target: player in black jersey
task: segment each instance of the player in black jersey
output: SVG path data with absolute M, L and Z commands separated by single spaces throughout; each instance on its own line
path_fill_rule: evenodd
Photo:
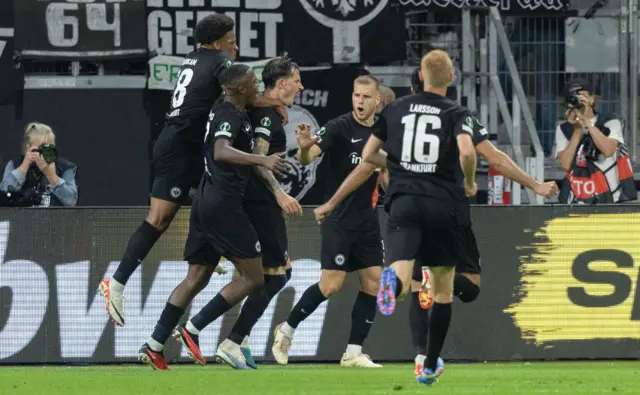
M 107 312 L 117 325 L 124 326 L 123 295 L 124 288 L 129 278 L 145 258 L 155 243 L 170 224 L 181 205 L 185 203 L 190 188 L 197 186 L 203 171 L 203 163 L 200 157 L 203 144 L 203 136 L 211 107 L 222 92 L 219 80 L 220 73 L 232 65 L 238 50 L 234 28 L 234 20 L 223 14 L 215 14 L 203 18 L 196 26 L 194 36 L 199 45 L 198 49 L 190 53 L 183 62 L 171 100 L 171 106 L 166 118 L 165 126 L 154 146 L 153 153 L 153 164 L 155 172 L 151 195 L 150 210 L 145 220 L 131 237 L 124 253 L 121 263 L 111 279 L 103 281 L 100 285 L 100 291 L 104 295 Z M 287 114 L 280 102 L 262 97 L 255 106 L 280 106 L 282 113 Z
M 244 109 L 256 100 L 258 86 L 255 74 L 246 65 L 232 65 L 218 77 L 225 91 L 224 101 L 212 109 L 205 136 L 204 153 L 205 171 L 196 193 L 191 212 L 189 233 L 184 254 L 189 266 L 187 276 L 172 292 L 152 335 L 139 352 L 139 359 L 157 369 L 168 370 L 162 351 L 163 346 L 191 301 L 207 284 L 221 257 L 225 257 L 233 263 L 240 275 L 226 286 L 195 316 L 188 322 L 185 329 L 191 334 L 187 337 L 178 337 L 182 341 L 198 343 L 199 330 L 222 315 L 242 300 L 252 291 L 264 283 L 264 278 L 260 255 L 261 248 L 256 233 L 241 206 L 252 166 L 261 166 L 278 173 L 286 170 L 286 163 L 279 154 L 269 156 L 250 154 L 253 143 L 253 130 Z M 198 361 L 203 361 L 202 355 L 192 355 Z
M 481 262 L 480 255 L 471 224 L 469 199 L 465 198 L 461 203 L 458 213 L 461 220 L 461 240 L 460 256 L 457 262 L 453 290 L 455 296 L 464 303 L 474 302 L 480 293 L 480 284 Z M 556 195 L 559 188 L 555 182 L 540 183 L 520 169 L 516 163 L 503 152 L 499 150 L 489 141 L 487 132 L 475 115 L 470 115 L 465 121 L 464 129 L 472 135 L 472 139 L 476 152 L 489 162 L 498 172 L 511 180 L 532 190 L 538 195 L 549 197 Z M 413 343 L 416 351 L 415 366 L 415 377 L 421 377 L 426 356 L 427 344 L 427 337 L 429 326 L 429 309 L 433 301 L 430 289 L 431 285 L 430 274 L 428 267 L 418 260 L 414 266 L 414 270 L 411 287 L 411 301 L 409 317 Z M 412 76 L 412 93 L 419 94 L 423 89 L 422 82 L 420 78 L 420 68 L 416 68 Z M 463 175 L 459 174 L 460 180 Z
M 321 227 L 322 236 L 321 257 L 322 272 L 320 281 L 307 289 L 291 312 L 286 322 L 277 326 L 272 351 L 277 363 L 287 364 L 289 352 L 295 328 L 314 311 L 318 306 L 340 290 L 348 272 L 357 271 L 361 286 L 352 311 L 352 326 L 347 349 L 341 360 L 342 366 L 381 367 L 362 352 L 362 345 L 367 336 L 375 316 L 376 292 L 382 267 L 382 246 L 374 198 L 378 183 L 378 174 L 372 174 L 363 185 L 340 204 L 323 221 Z M 306 165 L 323 153 L 332 171 L 328 178 L 327 192 L 329 198 L 361 161 L 362 149 L 371 132 L 376 108 L 379 103 L 379 82 L 373 76 L 361 76 L 354 81 L 353 102 L 353 111 L 330 121 L 312 138 L 310 125 L 298 126 L 297 137 L 299 146 L 298 155 L 301 164 Z
M 420 382 L 432 384 L 444 370 L 444 364 L 439 357 L 450 324 L 454 270 L 458 258 L 460 227 L 457 210 L 461 201 L 467 196 L 475 195 L 477 188 L 475 181 L 476 156 L 471 136 L 463 127 L 470 112 L 445 97 L 448 84 L 453 80 L 453 69 L 451 59 L 444 51 L 437 50 L 427 53 L 421 63 L 425 87 L 424 93 L 404 97 L 393 102 L 385 108 L 363 151 L 363 160 L 379 167 L 388 166 L 389 178 L 387 205 L 389 210 L 386 239 L 386 260 L 392 265 L 383 271 L 377 303 L 383 315 L 390 315 L 395 308 L 396 298 L 409 292 L 414 263 L 418 259 L 429 266 L 432 272 L 432 291 L 434 296 L 426 364 Z M 465 181 L 460 182 L 459 174 L 461 166 Z
M 302 215 L 302 208 L 298 202 L 284 191 L 271 171 L 262 167 L 254 167 L 244 197 L 243 208 L 256 232 L 261 246 L 262 262 L 264 269 L 264 286 L 251 293 L 245 302 L 238 318 L 228 337 L 218 347 L 216 356 L 226 362 L 231 361 L 233 369 L 258 368 L 249 349 L 248 338 L 252 328 L 260 318 L 275 295 L 284 287 L 291 276 L 291 266 L 288 255 L 288 241 L 283 211 L 289 215 Z M 265 87 L 264 96 L 281 101 L 288 105 L 292 105 L 297 93 L 303 89 L 298 66 L 288 57 L 279 57 L 271 60 L 264 67 L 262 76 Z M 249 117 L 255 132 L 253 153 L 259 155 L 271 155 L 286 152 L 286 133 L 283 127 L 282 118 L 274 108 L 254 108 L 249 111 Z M 186 340 L 190 333 L 182 326 L 175 333 L 183 337 L 186 347 L 193 347 L 197 344 Z M 202 354 L 199 349 L 191 349 L 191 355 Z

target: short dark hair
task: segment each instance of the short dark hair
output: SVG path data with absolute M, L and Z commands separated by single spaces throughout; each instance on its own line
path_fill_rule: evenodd
M 246 74 L 250 69 L 250 67 L 246 65 L 242 64 L 235 64 L 223 70 L 218 79 L 221 85 L 236 85 L 240 84 L 240 81 Z
M 299 70 L 299 66 L 291 58 L 284 56 L 280 57 L 277 57 L 269 61 L 265 66 L 262 72 L 262 79 L 266 89 L 274 88 L 277 81 L 283 78 L 289 78 L 293 75 L 295 70 Z
M 205 17 L 196 24 L 194 36 L 198 44 L 208 45 L 222 38 L 226 34 L 234 29 L 235 24 L 232 18 L 224 14 L 213 14 Z
M 354 83 L 363 84 L 374 84 L 376 88 L 376 90 L 380 90 L 380 86 L 381 86 L 379 79 L 372 75 L 368 74 L 366 75 L 361 75 L 356 78 L 354 82 Z

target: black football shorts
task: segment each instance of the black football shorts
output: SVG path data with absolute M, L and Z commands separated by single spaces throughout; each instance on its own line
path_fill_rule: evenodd
M 256 232 L 261 246 L 262 260 L 264 268 L 274 268 L 286 266 L 288 259 L 288 242 L 286 225 L 283 211 L 279 206 L 265 202 L 258 203 L 254 202 L 245 202 L 243 208 Z
M 382 266 L 383 262 L 383 246 L 379 226 L 377 222 L 370 227 L 364 229 L 354 230 L 349 230 L 341 228 L 339 224 L 326 220 L 321 227 L 321 267 L 325 270 L 338 270 L 350 272 L 377 266 Z
M 151 197 L 179 204 L 185 204 L 189 196 L 190 188 L 197 186 L 204 170 L 203 143 L 189 141 L 185 138 L 192 132 L 187 129 L 191 126 L 188 124 L 182 125 L 166 124 L 154 146 L 152 160 L 154 171 L 154 178 L 152 188 Z
M 225 207 L 212 205 L 197 200 L 192 204 L 189 230 L 183 258 L 190 263 L 201 264 L 217 264 L 221 255 L 230 260 L 235 257 L 243 259 L 256 258 L 261 255 L 261 246 L 256 233 L 247 215 L 241 207 Z
M 440 266 L 455 267 L 459 253 L 460 246 L 460 226 L 457 220 L 457 213 L 451 204 L 428 196 L 414 195 L 398 195 L 393 197 L 390 206 L 385 243 L 385 258 L 388 264 L 402 260 L 415 260 L 419 262 L 416 267 L 424 266 L 435 267 Z

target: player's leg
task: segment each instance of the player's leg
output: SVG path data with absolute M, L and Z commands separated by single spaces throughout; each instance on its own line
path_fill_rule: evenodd
M 444 364 L 440 356 L 448 331 L 452 315 L 453 287 L 453 280 L 455 273 L 455 267 L 441 266 L 435 267 L 431 266 L 432 278 L 432 290 L 434 301 L 431 311 L 429 326 L 428 343 L 426 360 L 422 375 L 419 379 L 420 383 L 431 384 L 444 372 Z
M 414 375 L 417 377 L 421 375 L 426 357 L 428 326 L 429 324 L 429 308 L 433 302 L 433 298 L 431 292 L 431 276 L 428 268 L 421 265 L 420 262 L 416 262 L 411 283 L 411 298 L 409 306 L 409 321 L 412 337 L 412 341 L 416 354 Z
M 252 205 L 245 205 L 244 209 L 251 221 L 257 233 L 262 249 L 262 263 L 264 268 L 265 282 L 264 286 L 252 292 L 243 305 L 239 316 L 227 339 L 231 342 L 239 344 L 249 368 L 258 369 L 248 345 L 248 340 L 251 330 L 262 316 L 272 299 L 283 289 L 290 278 L 291 272 L 291 264 L 288 256 L 286 226 L 282 211 L 279 207 Z
M 383 366 L 373 362 L 369 356 L 362 353 L 362 346 L 369 333 L 374 321 L 376 312 L 376 297 L 382 270 L 383 251 L 379 228 L 377 226 L 370 231 L 363 234 L 353 246 L 350 258 L 351 264 L 351 269 L 358 273 L 360 288 L 353 306 L 351 316 L 352 320 L 350 333 L 346 350 L 341 360 L 341 366 L 347 366 L 377 368 Z
M 189 182 L 185 174 L 189 172 L 189 160 L 187 156 L 181 155 L 182 149 L 171 136 L 174 132 L 170 129 L 164 129 L 163 135 L 156 144 L 153 155 L 156 174 L 153 184 L 149 211 L 146 218 L 130 238 L 119 265 L 112 278 L 101 282 L 99 289 L 105 299 L 106 308 L 113 321 L 118 325 L 123 326 L 125 322 L 123 304 L 123 294 L 126 283 L 170 224 L 188 195 Z
M 462 249 L 463 254 L 457 264 L 456 269 L 456 274 L 454 280 L 454 295 L 464 303 L 470 303 L 478 298 L 480 291 L 480 275 L 482 267 L 481 260 L 474 233 L 473 232 L 471 226 L 464 226 L 460 229 Z
M 397 299 L 402 297 L 409 292 L 415 259 L 422 240 L 421 219 L 421 214 L 419 210 L 419 198 L 411 195 L 401 195 L 394 198 L 391 203 L 390 214 L 387 224 L 385 260 L 392 264 L 383 270 L 377 298 L 379 309 L 383 315 L 391 315 L 395 309 Z
M 163 352 L 164 345 L 172 333 L 185 345 L 190 356 L 203 365 L 207 362 L 200 353 L 198 336 L 184 336 L 179 330 L 174 331 L 185 311 L 195 296 L 206 287 L 220 259 L 220 255 L 210 246 L 199 228 L 197 214 L 193 211 L 190 220 L 190 227 L 185 248 L 184 258 L 189 264 L 187 276 L 172 292 L 150 338 L 139 351 L 139 358 L 144 364 L 149 364 L 155 369 L 168 370 L 164 359 Z
M 287 364 L 289 351 L 295 331 L 299 324 L 315 311 L 318 306 L 341 289 L 346 277 L 346 271 L 349 266 L 348 258 L 352 242 L 349 233 L 338 228 L 332 223 L 325 221 L 322 226 L 321 259 L 322 271 L 320 281 L 307 289 L 291 311 L 286 321 L 276 327 L 274 334 L 275 338 L 272 350 L 274 357 L 279 364 Z
M 453 286 L 455 270 L 462 246 L 460 242 L 461 233 L 456 211 L 452 210 L 449 203 L 429 198 L 421 201 L 423 239 L 420 247 L 419 258 L 420 262 L 429 267 L 431 274 L 431 290 L 434 301 L 430 309 L 431 313 L 429 323 L 427 353 L 423 373 L 417 380 L 422 384 L 432 384 L 444 371 L 444 363 L 440 356 L 448 331 L 452 314 Z

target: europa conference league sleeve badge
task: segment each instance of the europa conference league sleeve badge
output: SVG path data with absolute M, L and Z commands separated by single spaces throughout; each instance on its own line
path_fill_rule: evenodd
M 389 0 L 299 0 L 306 12 L 317 21 L 323 25 L 332 29 L 333 33 L 333 58 L 335 63 L 360 63 L 360 35 L 359 28 L 369 22 L 381 12 L 387 4 Z

